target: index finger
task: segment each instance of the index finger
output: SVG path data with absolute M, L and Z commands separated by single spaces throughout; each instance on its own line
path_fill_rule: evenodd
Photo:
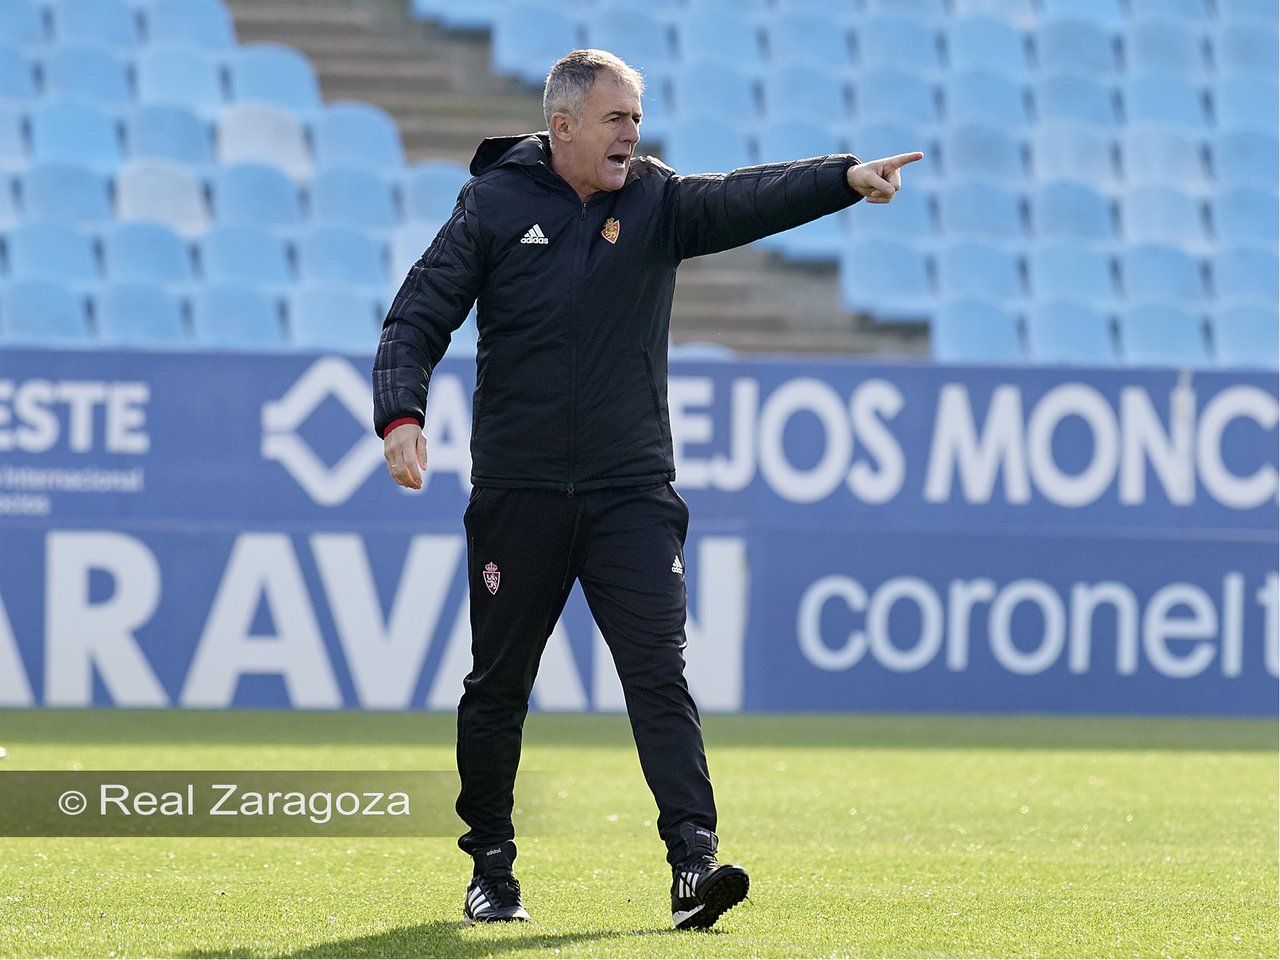
M 907 164 L 923 159 L 924 153 L 917 151 L 915 152 L 901 154 L 885 159 L 883 162 L 886 168 L 891 171 L 899 168 Z

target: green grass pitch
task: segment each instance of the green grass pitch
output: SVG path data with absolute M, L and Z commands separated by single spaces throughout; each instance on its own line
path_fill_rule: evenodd
M 518 869 L 534 924 L 473 929 L 460 921 L 468 863 L 448 839 L 3 839 L 0 847 L 0 956 L 470 957 L 905 957 L 1273 957 L 1277 955 L 1277 747 L 1275 722 L 1051 717 L 767 716 L 706 718 L 706 740 L 721 813 L 722 854 L 752 871 L 752 895 L 708 933 L 669 931 L 668 873 L 652 823 L 655 814 L 623 717 L 533 715 L 526 728 L 525 767 L 562 772 L 573 782 L 562 809 L 578 827 L 522 841 Z M 453 761 L 453 716 L 400 714 L 0 711 L 1 770 L 28 769 L 450 769 Z

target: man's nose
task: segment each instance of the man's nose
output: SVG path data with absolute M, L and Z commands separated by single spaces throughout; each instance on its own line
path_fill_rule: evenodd
M 635 144 L 639 139 L 639 126 L 634 120 L 627 120 L 624 125 L 620 138 L 623 142 L 630 144 Z

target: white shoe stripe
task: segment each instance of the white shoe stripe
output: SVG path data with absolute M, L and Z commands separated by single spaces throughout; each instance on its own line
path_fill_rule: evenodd
M 700 904 L 689 910 L 683 911 L 674 911 L 672 915 L 673 926 L 678 927 L 681 923 L 700 912 L 704 908 L 705 904 Z

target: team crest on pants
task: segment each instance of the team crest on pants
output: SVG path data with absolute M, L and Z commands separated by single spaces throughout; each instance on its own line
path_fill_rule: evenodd
M 489 562 L 485 567 L 483 571 L 483 578 L 485 585 L 491 594 L 495 595 L 499 587 L 500 579 L 500 572 L 497 566 L 493 562 Z
M 617 241 L 620 230 L 620 222 L 614 218 L 608 218 L 606 221 L 602 230 L 602 235 L 609 243 L 613 244 Z

